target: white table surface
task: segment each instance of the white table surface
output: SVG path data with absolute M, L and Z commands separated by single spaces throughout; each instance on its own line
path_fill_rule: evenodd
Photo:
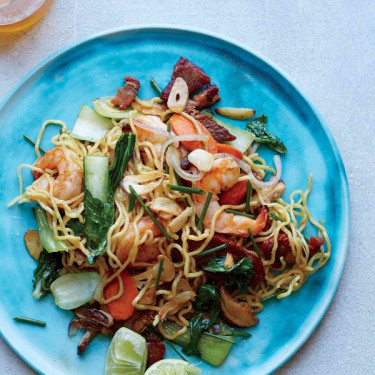
M 374 359 L 375 337 L 375 303 L 374 294 L 375 278 L 374 216 L 375 195 L 374 191 L 375 179 L 375 106 L 375 1 L 370 0 L 346 1 L 303 0 L 298 1 L 224 0 L 207 1 L 141 0 L 130 1 L 110 0 L 61 0 L 55 2 L 47 16 L 30 30 L 13 34 L 0 34 L 0 101 L 23 75 L 48 55 L 76 40 L 110 28 L 134 24 L 167 23 L 200 27 L 234 38 L 266 56 L 287 72 L 313 102 L 328 124 L 341 151 L 350 184 L 352 212 L 352 223 L 350 247 L 343 277 L 336 296 L 327 314 L 317 330 L 299 352 L 279 370 L 276 374 L 375 374 Z M 35 374 L 32 370 L 0 339 L 0 374 Z

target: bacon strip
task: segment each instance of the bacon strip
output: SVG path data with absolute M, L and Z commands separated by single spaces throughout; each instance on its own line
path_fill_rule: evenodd
M 117 90 L 117 94 L 112 98 L 111 103 L 119 107 L 119 109 L 123 110 L 127 108 L 134 100 L 140 87 L 140 82 L 136 79 L 130 76 L 127 76 L 123 79 L 125 79 L 125 83 L 124 87 L 120 88 Z
M 212 135 L 216 142 L 221 143 L 229 141 L 233 141 L 237 138 L 229 132 L 226 128 L 218 124 L 212 116 L 203 113 L 197 112 L 195 112 L 191 114 L 195 119 L 205 126 L 205 127 Z
M 190 61 L 183 57 L 181 57 L 175 65 L 171 80 L 161 94 L 161 98 L 167 101 L 174 82 L 177 77 L 183 78 L 187 84 L 190 94 L 204 86 L 210 83 L 210 77 L 206 75 L 204 71 L 199 67 Z
M 195 108 L 199 109 L 203 109 L 211 106 L 221 99 L 220 95 L 218 93 L 219 89 L 216 85 L 212 84 L 210 84 L 203 90 L 199 93 L 194 96 L 192 100 L 195 104 Z
M 311 236 L 309 242 L 309 246 L 310 254 L 309 252 L 310 257 L 311 257 L 317 253 L 323 245 L 324 243 L 324 239 L 321 237 L 315 237 Z
M 285 233 L 280 233 L 277 240 L 278 243 L 276 251 L 276 261 L 274 264 L 275 266 L 279 266 L 279 259 L 284 256 L 284 259 L 287 264 L 295 264 L 295 257 L 292 252 L 288 237 Z M 260 244 L 259 248 L 264 259 L 268 260 L 271 259 L 272 251 L 273 245 L 274 247 L 274 242 L 273 237 L 269 239 L 264 241 Z
M 147 342 L 147 346 L 148 350 L 147 355 L 147 367 L 149 367 L 155 363 L 163 359 L 166 349 L 165 345 L 160 341 L 154 341 L 150 342 Z

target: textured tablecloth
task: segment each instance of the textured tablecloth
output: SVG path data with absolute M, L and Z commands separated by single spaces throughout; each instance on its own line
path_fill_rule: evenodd
M 30 30 L 13 34 L 0 34 L 0 101 L 25 73 L 47 56 L 69 43 L 97 32 L 124 25 L 160 23 L 194 26 L 217 32 L 236 39 L 266 56 L 287 72 L 315 105 L 331 129 L 342 155 L 350 184 L 352 212 L 352 224 L 350 246 L 344 274 L 334 301 L 318 329 L 298 353 L 279 370 L 277 374 L 374 374 L 375 326 L 374 322 L 375 310 L 374 290 L 375 280 L 374 212 L 375 198 L 374 188 L 375 182 L 375 107 L 375 56 L 374 52 L 375 34 L 375 1 L 327 1 L 319 0 L 313 1 L 209 0 L 191 1 L 157 0 L 105 0 L 61 0 L 55 2 L 47 16 Z M 31 374 L 35 373 L 0 339 L 0 374 Z

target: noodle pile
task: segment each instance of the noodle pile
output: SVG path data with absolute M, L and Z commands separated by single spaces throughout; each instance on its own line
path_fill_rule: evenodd
M 47 212 L 50 225 L 57 239 L 66 241 L 69 250 L 63 254 L 62 263 L 67 272 L 81 272 L 95 269 L 102 276 L 104 286 L 117 277 L 120 287 L 119 293 L 107 300 L 103 299 L 102 306 L 120 297 L 124 291 L 120 274 L 124 269 L 129 268 L 140 292 L 132 303 L 137 310 L 152 310 L 159 312 L 166 303 L 179 294 L 179 287 L 187 286 L 193 291 L 206 282 L 206 277 L 203 271 L 198 269 L 195 256 L 206 248 L 215 233 L 215 219 L 226 209 L 243 210 L 245 205 L 224 205 L 216 212 L 210 228 L 198 229 L 195 219 L 196 208 L 190 194 L 170 190 L 170 185 L 178 185 L 172 166 L 169 164 L 169 174 L 165 174 L 163 166 L 153 143 L 136 141 L 133 156 L 126 168 L 125 175 L 132 175 L 158 171 L 164 174 L 164 180 L 159 186 L 147 195 L 146 205 L 148 206 L 159 197 L 166 197 L 174 201 L 183 209 L 189 204 L 193 210 L 180 236 L 167 231 L 172 240 L 168 241 L 164 236 L 154 237 L 151 229 L 140 235 L 138 224 L 147 214 L 139 204 L 129 213 L 129 195 L 119 185 L 116 189 L 114 198 L 115 210 L 115 220 L 108 233 L 106 254 L 97 260 L 93 267 L 78 253 L 89 254 L 85 238 L 76 236 L 67 225 L 71 219 L 77 219 L 84 225 L 83 192 L 66 202 L 53 196 L 53 176 L 57 171 L 43 170 L 32 165 L 21 164 L 18 169 L 21 194 L 10 203 L 36 202 Z M 330 241 L 323 224 L 318 222 L 311 216 L 307 203 L 312 184 L 311 174 L 305 191 L 297 190 L 290 195 L 288 202 L 280 198 L 271 203 L 265 203 L 258 187 L 253 187 L 257 199 L 250 202 L 252 213 L 259 203 L 268 206 L 270 214 L 276 215 L 281 221 L 273 220 L 269 229 L 258 234 L 255 239 L 257 243 L 273 238 L 274 242 L 271 259 L 263 261 L 266 277 L 257 287 L 249 287 L 249 294 L 235 296 L 238 300 L 247 302 L 256 312 L 262 311 L 264 299 L 275 296 L 279 299 L 284 298 L 300 288 L 309 276 L 325 265 L 330 256 L 331 248 Z M 42 124 L 35 147 L 37 158 L 41 157 L 39 147 L 45 128 L 50 124 L 57 124 L 61 126 L 61 132 L 52 138 L 53 145 L 64 147 L 76 153 L 82 161 L 85 155 L 98 155 L 113 158 L 116 143 L 122 133 L 122 125 L 129 125 L 133 133 L 137 136 L 137 128 L 132 120 L 138 111 L 134 110 L 128 120 L 112 120 L 113 128 L 99 141 L 95 143 L 80 141 L 71 136 L 65 123 L 53 119 Z M 156 263 L 136 262 L 137 254 L 143 247 L 152 245 L 159 253 L 172 263 L 175 270 L 175 277 L 171 283 L 162 282 L 155 292 L 155 276 L 146 270 L 153 267 Z M 159 329 L 167 338 L 172 339 L 186 331 L 189 324 L 189 317 L 194 311 L 194 293 L 191 293 L 191 298 L 172 314 L 168 314 L 168 318 L 180 326 L 181 330 L 172 335 L 167 335 L 159 323 Z M 277 269 L 271 267 L 276 261 L 277 237 L 284 232 L 288 237 L 296 262 L 291 266 L 287 265 L 284 259 L 280 258 L 281 266 Z M 309 223 L 318 229 L 325 241 L 325 247 L 310 258 L 308 241 L 302 233 Z M 34 172 L 38 172 L 48 177 L 49 191 L 43 190 L 31 184 L 23 193 L 22 168 L 28 168 Z M 243 161 L 263 178 L 267 170 L 272 174 L 276 173 L 251 147 L 243 156 Z M 116 255 L 115 248 L 120 238 L 132 227 L 134 232 L 134 243 L 126 260 L 123 264 Z M 239 244 L 256 255 L 251 241 L 237 236 L 230 236 Z M 138 104 L 151 108 L 159 102 L 156 98 L 148 102 L 137 99 Z M 148 293 L 154 293 L 153 303 L 143 303 Z M 163 120 L 170 111 L 166 111 L 159 117 Z M 239 180 L 247 180 L 249 176 L 242 176 Z M 191 246 L 194 241 L 197 245 Z

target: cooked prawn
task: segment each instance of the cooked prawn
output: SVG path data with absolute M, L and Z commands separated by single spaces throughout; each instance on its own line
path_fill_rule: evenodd
M 139 142 L 149 142 L 153 144 L 159 156 L 164 142 L 168 139 L 167 134 L 167 126 L 161 121 L 159 117 L 155 116 L 147 115 L 138 117 L 133 121 L 137 129 L 137 137 Z M 155 132 L 143 128 L 138 125 L 137 124 L 141 123 L 155 129 Z M 166 135 L 161 134 L 165 131 Z M 161 133 L 158 133 L 159 130 Z
M 194 187 L 201 189 L 207 192 L 212 192 L 213 194 L 204 219 L 204 227 L 210 227 L 214 216 L 220 208 L 218 195 L 223 191 L 230 189 L 238 181 L 240 174 L 240 169 L 237 163 L 231 158 L 224 158 L 216 159 L 213 164 L 211 170 L 204 175 L 201 180 L 193 184 Z M 268 216 L 268 210 L 264 208 L 255 220 L 247 217 L 221 212 L 216 219 L 215 226 L 215 231 L 219 233 L 223 233 L 242 236 L 248 236 L 249 228 L 254 236 L 258 233 L 265 227 Z M 193 199 L 196 205 L 198 217 L 202 214 L 203 209 L 206 199 L 206 195 L 200 195 L 194 194 Z
M 135 239 L 135 232 L 133 223 L 131 223 L 128 228 L 125 234 L 121 237 L 117 241 L 115 253 L 121 262 L 125 262 L 126 261 L 133 246 Z M 160 253 L 158 249 L 156 244 L 145 245 L 143 244 L 139 250 L 136 259 L 136 261 L 142 262 L 155 260 Z M 154 237 L 160 236 L 161 232 L 154 222 L 148 217 L 143 217 L 138 223 L 137 225 L 139 233 L 139 238 L 143 237 L 143 236 L 147 230 L 151 230 Z
M 52 175 L 53 181 L 53 196 L 59 199 L 68 200 L 82 193 L 83 189 L 83 168 L 82 163 L 76 153 L 66 148 L 60 147 L 55 148 L 47 151 L 43 157 L 36 161 L 35 166 L 44 170 L 48 169 L 51 170 L 57 170 L 57 175 Z M 50 188 L 47 177 L 44 175 L 40 176 L 37 172 L 33 174 L 36 180 L 33 185 L 38 188 L 49 191 Z

